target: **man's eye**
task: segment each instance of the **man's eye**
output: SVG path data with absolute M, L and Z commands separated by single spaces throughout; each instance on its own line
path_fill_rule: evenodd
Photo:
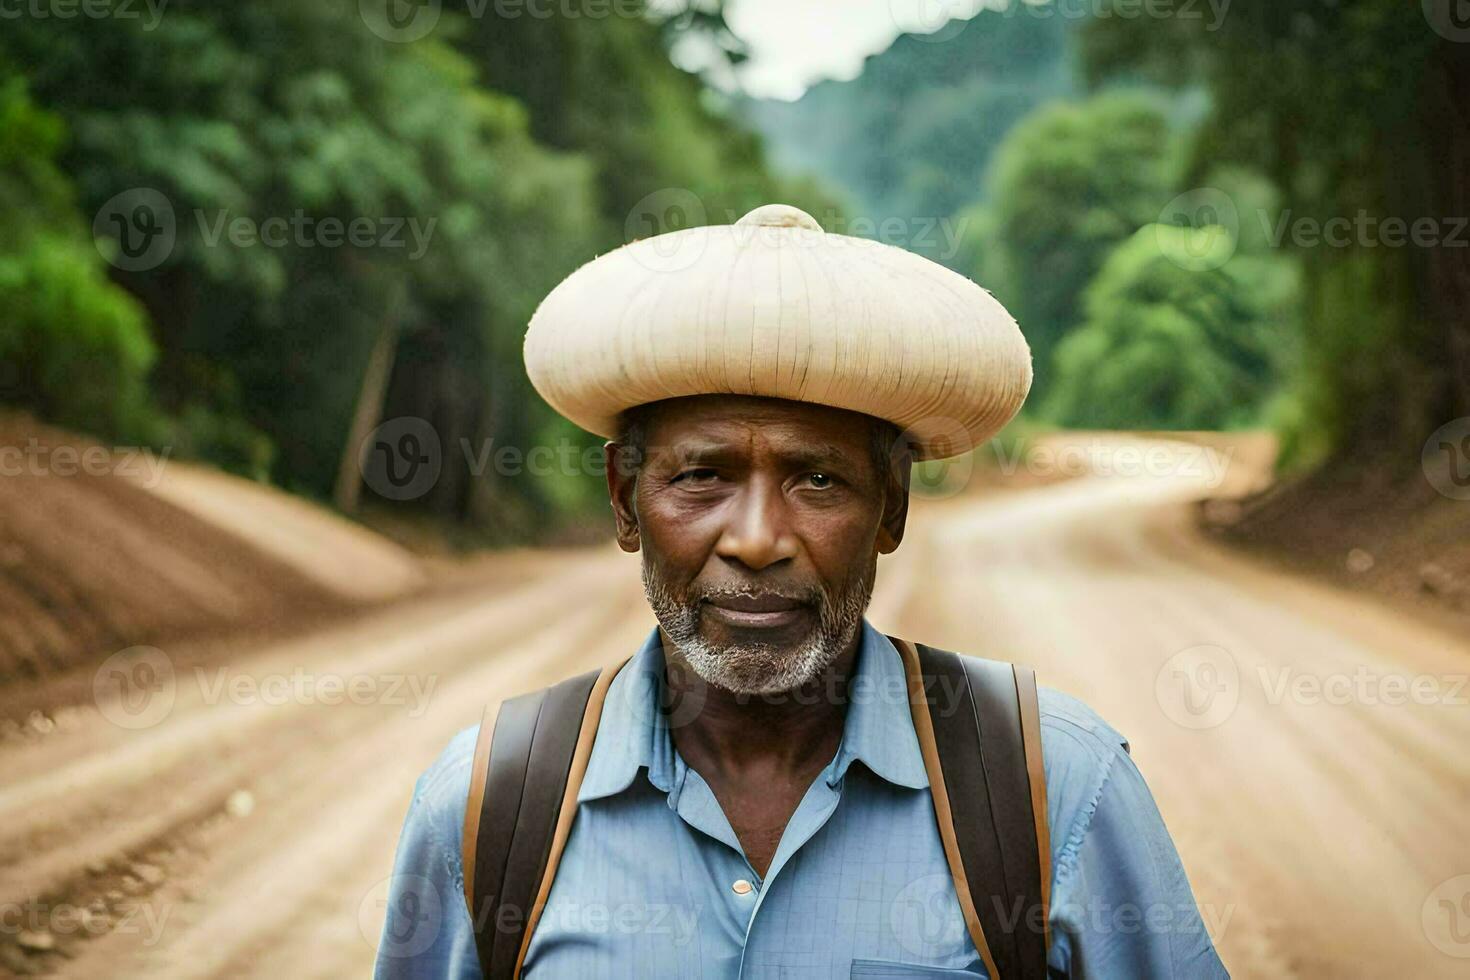
M 832 477 L 824 473 L 818 472 L 813 472 L 808 474 L 808 478 L 817 486 L 824 489 L 833 485 L 834 481 Z
M 687 481 L 702 482 L 704 478 L 715 476 L 715 470 L 708 468 L 695 468 L 679 472 L 671 482 Z

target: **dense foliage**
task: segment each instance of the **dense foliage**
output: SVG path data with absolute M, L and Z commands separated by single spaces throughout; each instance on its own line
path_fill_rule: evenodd
M 29 181 L 2 192 L 50 209 L 32 220 L 6 207 L 0 262 L 0 303 L 7 368 L 6 400 L 102 434 L 123 437 L 119 412 L 143 401 L 176 453 L 200 455 L 315 495 L 356 488 L 355 446 L 365 420 L 410 416 L 428 420 L 440 437 L 445 470 L 421 501 L 447 516 L 478 518 L 576 503 L 595 479 L 500 479 L 492 470 L 473 471 L 487 444 L 527 447 L 560 437 L 587 438 L 546 409 L 525 381 L 519 349 L 526 322 L 542 294 L 579 263 L 659 223 L 712 219 L 785 194 L 765 171 L 760 146 L 705 107 L 700 82 L 668 62 L 664 27 L 644 17 L 498 17 L 494 5 L 448 3 L 424 36 L 400 37 L 358 0 L 255 0 L 247 5 L 175 0 L 156 18 L 125 15 L 121 3 L 83 25 L 42 16 L 7 19 L 0 54 L 15 76 L 0 92 L 0 154 Z M 96 216 L 98 245 L 84 234 Z
M 1234 5 L 1212 31 L 1199 18 L 1099 19 L 1085 32 L 1087 65 L 1097 84 L 1119 77 L 1146 78 L 1168 85 L 1207 84 L 1214 108 L 1193 146 L 1192 183 L 1205 184 L 1210 169 L 1227 159 L 1258 168 L 1281 190 L 1280 207 L 1263 215 L 1279 239 L 1279 251 L 1294 254 L 1302 264 L 1301 360 L 1293 381 L 1295 422 L 1287 429 L 1289 459 L 1301 465 L 1332 456 L 1386 455 L 1412 467 L 1428 433 L 1450 419 L 1470 414 L 1470 240 L 1462 225 L 1470 210 L 1470 117 L 1470 30 L 1453 18 L 1454 4 L 1381 0 L 1277 0 Z M 1394 231 L 1392 221 L 1425 229 L 1418 241 Z M 1262 217 L 1239 208 L 1247 222 Z M 1329 222 L 1340 232 L 1328 238 Z
M 0 68 L 0 169 L 7 177 L 0 185 L 0 400 L 21 404 L 65 424 L 107 427 L 130 438 L 145 441 L 158 434 L 148 407 L 145 380 L 156 354 L 142 309 L 126 292 L 109 282 L 76 204 L 73 184 L 55 163 L 65 129 L 59 117 L 36 108 L 21 78 Z
M 990 183 L 990 237 L 979 246 L 978 280 L 989 284 L 1023 326 L 1038 363 L 1049 368 L 1053 348 L 1081 319 L 1080 297 L 1111 251 L 1142 227 L 1158 219 L 1175 186 L 1177 168 L 1173 132 L 1158 102 L 1138 93 L 1107 93 L 1082 102 L 1052 104 L 1035 112 L 1009 134 L 996 155 Z M 1048 390 L 1054 380 L 1047 370 L 1038 371 L 1037 393 Z
M 361 487 L 356 448 L 379 419 L 424 418 L 440 438 L 444 472 L 417 503 L 452 518 L 514 529 L 599 498 L 596 473 L 516 478 L 484 466 L 490 447 L 596 443 L 543 405 L 526 383 L 520 353 L 525 324 L 541 295 L 581 262 L 622 242 L 691 224 L 731 221 L 756 204 L 779 199 L 807 208 L 835 230 L 887 238 L 946 262 L 990 288 L 1015 312 L 1037 355 L 1036 415 L 1075 426 L 1213 427 L 1279 422 L 1297 464 L 1369 449 L 1414 459 L 1427 431 L 1470 410 L 1470 233 L 1452 223 L 1468 212 L 1470 45 L 1452 22 L 1390 0 L 1238 2 L 1216 17 L 1044 17 L 1039 3 L 986 11 L 928 37 L 902 35 L 853 81 L 820 83 L 794 104 L 725 99 L 669 61 L 669 45 L 694 38 L 734 62 L 742 53 L 714 3 L 660 4 L 660 16 L 506 16 L 479 0 L 415 6 L 384 0 L 253 0 L 249 5 L 173 0 L 156 19 L 135 3 L 88 4 L 88 21 L 32 15 L 6 19 L 0 45 L 0 401 L 109 438 L 156 443 L 349 505 Z M 1430 221 L 1437 243 L 1385 242 L 1383 220 Z M 405 38 L 386 14 L 433 10 L 432 28 Z M 731 121 L 734 113 L 761 130 L 787 175 L 769 170 L 761 139 Z M 1342 242 L 1319 234 L 1331 222 L 1353 223 Z M 1090 94 L 1073 77 L 1078 44 Z M 843 215 L 821 186 L 844 194 Z
M 1110 254 L 1083 296 L 1083 322 L 1056 348 L 1054 384 L 1046 415 L 1062 424 L 1080 426 L 1210 429 L 1251 424 L 1270 395 L 1283 353 L 1279 300 L 1292 283 L 1281 279 L 1281 263 L 1231 256 L 1236 241 L 1226 228 L 1157 224 L 1144 227 Z

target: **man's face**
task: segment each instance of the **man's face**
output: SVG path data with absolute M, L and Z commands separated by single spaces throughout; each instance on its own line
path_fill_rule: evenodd
M 902 537 L 908 493 L 875 468 L 871 448 L 873 419 L 858 413 L 800 402 L 747 396 L 705 395 L 662 402 L 648 423 L 644 462 L 637 474 L 617 470 L 615 442 L 608 445 L 609 480 L 621 547 L 643 553 L 644 588 L 661 626 L 678 651 L 709 684 L 738 693 L 767 694 L 788 691 L 816 677 L 853 643 L 873 588 L 878 554 L 894 551 Z

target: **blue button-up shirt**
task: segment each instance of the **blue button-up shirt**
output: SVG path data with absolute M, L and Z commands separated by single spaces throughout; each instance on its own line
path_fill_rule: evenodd
M 528 948 L 523 974 L 529 980 L 605 980 L 609 978 L 784 978 L 983 977 L 987 974 L 968 935 L 940 841 L 899 652 L 865 617 L 841 744 L 794 812 L 764 877 L 756 874 L 707 782 L 680 757 L 658 704 L 664 657 L 656 627 L 611 686 L 578 800 L 578 811 L 548 902 Z M 1081 702 L 1043 686 L 1039 692 L 1053 868 L 1050 965 L 1053 977 L 1225 977 L 1171 839 L 1123 738 Z M 463 899 L 462 828 L 477 727 L 459 733 L 418 781 L 400 840 L 375 974 L 381 980 L 480 977 L 469 916 Z

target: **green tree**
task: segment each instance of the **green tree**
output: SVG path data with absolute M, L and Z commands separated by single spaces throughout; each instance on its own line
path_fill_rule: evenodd
M 1063 425 L 1127 428 L 1204 429 L 1228 428 L 1254 423 L 1276 383 L 1278 368 L 1291 342 L 1279 313 L 1292 286 L 1289 267 L 1269 257 L 1231 256 L 1238 244 L 1229 230 L 1216 226 L 1197 228 L 1155 224 L 1144 227 L 1112 252 L 1083 296 L 1084 321 L 1056 347 L 1054 382 L 1043 413 Z
M 84 425 L 109 437 L 143 441 L 159 434 L 144 380 L 155 356 L 143 309 L 128 294 L 107 280 L 105 265 L 76 206 L 71 182 L 55 163 L 66 135 L 61 119 L 35 107 L 22 80 L 0 64 L 0 171 L 8 176 L 0 185 L 0 401 L 24 407 L 61 424 Z
M 298 3 L 280 0 L 233 6 L 180 0 L 152 30 L 140 21 L 109 17 L 72 32 L 52 19 L 19 19 L 0 38 L 0 48 L 28 72 L 39 98 L 68 120 L 76 137 L 63 162 L 76 174 L 85 208 L 94 212 L 122 190 L 143 187 L 162 193 L 177 214 L 177 241 L 160 265 L 115 275 L 149 310 L 160 355 L 152 382 L 164 407 L 181 419 L 215 418 L 265 431 L 277 447 L 273 476 L 287 486 L 324 495 L 335 481 L 356 407 L 383 394 L 363 391 L 366 364 L 387 332 L 406 353 L 391 375 L 401 411 L 430 418 L 452 443 L 486 416 L 489 393 L 513 403 L 528 398 L 517 382 L 518 339 L 538 293 L 593 246 L 590 172 L 581 161 L 534 144 L 523 107 L 478 85 L 475 67 L 436 36 L 415 44 L 392 44 L 367 29 L 354 2 Z M 228 425 L 203 425 L 203 445 L 183 445 L 245 470 L 259 457 L 254 451 L 210 444 Z M 465 513 L 468 491 L 450 475 L 430 502 L 451 513 Z M 269 221 L 295 223 L 273 243 L 231 237 L 237 220 L 263 229 Z M 368 220 L 367 245 L 317 230 Z M 502 438 L 518 440 L 529 430 L 511 418 Z
M 1198 185 L 1221 160 L 1258 167 L 1282 189 L 1282 210 L 1269 217 L 1321 227 L 1332 220 L 1430 219 L 1447 235 L 1446 219 L 1467 214 L 1465 159 L 1470 159 L 1470 46 L 1450 16 L 1453 4 L 1408 4 L 1391 0 L 1330 4 L 1307 0 L 1257 0 L 1235 4 L 1219 24 L 1185 16 L 1098 19 L 1086 33 L 1086 64 L 1096 85 L 1120 76 L 1149 78 L 1173 85 L 1207 84 L 1213 109 L 1194 144 L 1187 182 Z M 1300 466 L 1335 457 L 1388 457 L 1401 467 L 1416 466 L 1425 436 L 1445 420 L 1470 413 L 1470 250 L 1447 242 L 1393 246 L 1354 234 L 1345 246 L 1329 246 L 1318 237 L 1283 239 L 1302 261 L 1302 357 L 1293 381 L 1296 422 L 1285 431 L 1285 459 Z
M 1052 383 L 1049 370 L 1052 350 L 1081 319 L 1080 296 L 1114 247 L 1157 218 L 1170 196 L 1176 177 L 1177 141 L 1159 101 L 1139 92 L 1113 92 L 1078 103 L 1059 103 L 1041 109 L 1015 127 L 997 152 L 989 182 L 991 240 L 980 247 L 982 266 L 975 278 L 991 287 L 1017 318 L 1032 347 L 1037 366 L 1037 393 L 1043 393 Z
M 707 13 L 699 17 L 677 16 L 662 21 L 652 17 L 478 17 L 467 20 L 456 44 L 479 67 L 486 85 L 512 96 L 526 107 L 531 135 L 546 145 L 587 158 L 594 169 L 604 245 L 611 247 L 638 235 L 670 229 L 659 205 L 686 195 L 697 200 L 695 219 L 725 224 L 756 206 L 780 199 L 818 214 L 833 203 L 810 182 L 780 179 L 768 169 L 761 138 L 733 123 L 720 101 L 700 79 L 671 65 L 666 48 L 680 30 L 723 31 L 706 23 Z

